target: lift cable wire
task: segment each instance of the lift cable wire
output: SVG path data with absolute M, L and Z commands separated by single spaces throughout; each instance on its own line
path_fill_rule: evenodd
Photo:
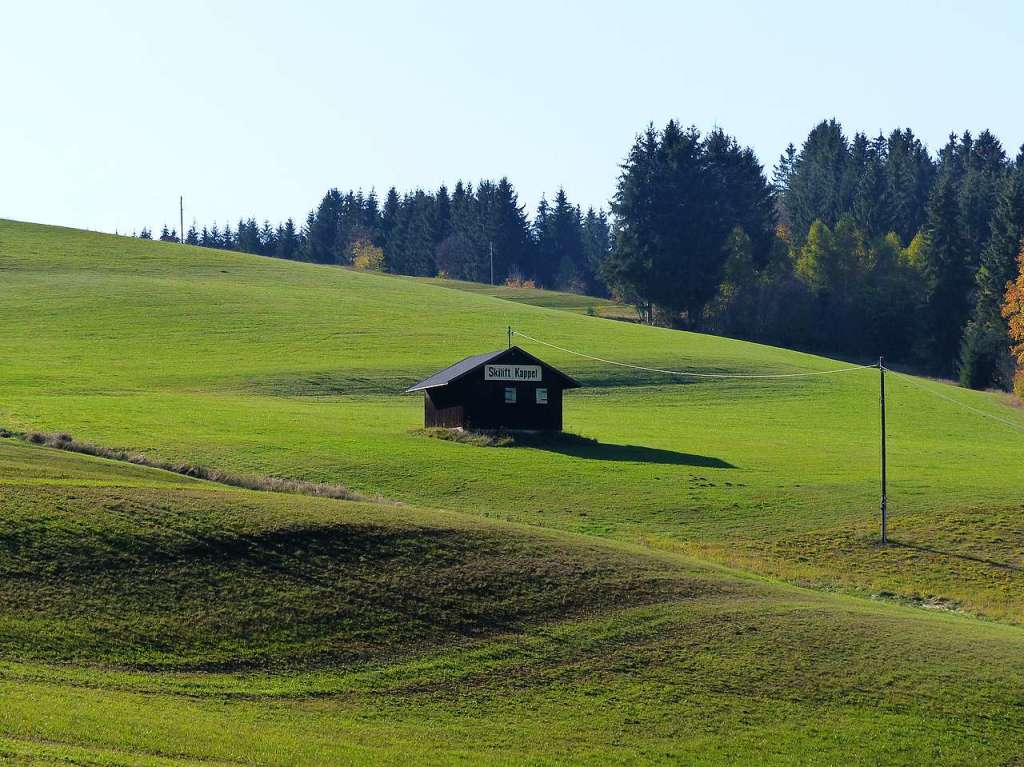
M 643 366 L 606 359 L 566 348 L 535 338 L 516 330 L 512 329 L 511 334 L 559 351 L 606 364 L 649 372 L 688 377 L 718 379 L 784 379 L 826 375 L 878 368 L 878 363 L 821 371 L 813 371 L 793 373 L 769 374 L 748 374 L 706 373 L 663 369 Z
M 914 380 L 911 376 L 896 372 L 885 366 L 883 357 L 875 364 L 855 366 L 829 370 L 782 374 L 751 374 L 701 373 L 690 371 L 680 371 L 641 366 L 607 359 L 559 346 L 514 330 L 508 326 L 510 348 L 514 335 L 541 345 L 566 353 L 605 364 L 638 370 L 680 376 L 713 379 L 780 379 L 827 375 L 867 369 L 878 369 L 880 376 L 881 451 L 881 543 L 888 543 L 888 521 L 890 505 L 887 489 L 885 376 L 886 372 L 927 393 L 974 414 L 997 422 L 1020 432 L 1024 432 L 1024 423 L 1019 423 L 1003 418 L 967 404 Z
M 879 369 L 878 363 L 820 371 L 774 374 L 749 374 L 705 373 L 690 371 L 681 371 L 642 366 L 603 358 L 560 346 L 531 336 L 510 328 L 511 336 L 516 336 L 568 354 L 615 366 L 670 375 L 717 379 L 782 379 L 836 374 L 867 369 Z M 1024 425 L 995 415 L 962 402 L 920 383 L 910 376 L 893 370 L 883 365 L 882 369 L 916 388 L 965 410 L 997 422 L 1018 431 L 1024 432 Z
M 920 383 L 910 376 L 894 371 L 885 366 L 885 371 L 891 373 L 898 378 L 917 388 L 938 398 L 944 400 L 965 410 L 1003 424 L 1018 431 L 1024 432 L 1024 424 L 1018 423 L 995 415 L 974 407 L 942 393 Z

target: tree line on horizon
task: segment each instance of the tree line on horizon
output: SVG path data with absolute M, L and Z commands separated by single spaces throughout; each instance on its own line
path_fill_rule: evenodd
M 503 178 L 497 181 L 483 179 L 475 185 L 459 180 L 450 192 L 445 184 L 433 193 L 421 189 L 401 194 L 392 186 L 381 203 L 374 192 L 329 190 L 300 228 L 290 219 L 275 227 L 267 220 L 258 225 L 254 218 L 240 220 L 235 229 L 192 225 L 186 234 L 185 243 L 311 262 L 361 267 L 414 276 L 438 276 L 462 280 L 536 285 L 579 293 L 608 295 L 599 272 L 611 248 L 611 228 L 606 212 L 590 208 L 584 213 L 560 188 L 550 203 L 543 197 L 532 219 L 528 217 L 510 180 Z M 176 231 L 165 226 L 158 239 L 173 242 L 180 241 Z M 152 233 L 144 229 L 139 236 L 152 239 Z
M 623 164 L 609 212 L 575 206 L 562 189 L 528 216 L 508 178 L 400 193 L 392 187 L 381 204 L 374 193 L 328 191 L 300 228 L 291 219 L 277 226 L 244 219 L 234 228 L 189 228 L 187 243 L 321 263 L 351 265 L 403 274 L 485 281 L 496 281 L 613 297 L 636 306 L 641 321 L 710 332 L 787 347 L 860 358 L 882 356 L 981 388 L 1012 386 L 1015 369 L 1007 289 L 1017 275 L 1024 227 L 1024 148 L 1012 159 L 992 132 L 953 134 L 934 157 L 909 128 L 871 138 L 860 132 L 849 138 L 836 120 L 816 124 L 799 148 L 790 143 L 769 177 L 753 151 L 719 128 L 705 134 L 671 121 L 661 130 L 651 125 L 637 137 Z M 178 241 L 177 233 L 164 228 L 160 239 Z

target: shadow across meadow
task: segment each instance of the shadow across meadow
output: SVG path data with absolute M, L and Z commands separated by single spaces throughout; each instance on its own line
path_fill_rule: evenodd
M 582 439 L 559 439 L 542 439 L 532 442 L 527 440 L 519 443 L 531 447 L 582 459 L 615 462 L 628 462 L 727 469 L 736 468 L 733 464 L 716 457 L 641 446 L 599 442 Z
M 890 538 L 888 542 L 892 545 L 923 553 L 936 555 L 994 567 L 1006 570 L 1024 573 L 1024 567 L 1019 565 L 970 554 L 946 550 L 932 546 L 897 540 Z
M 576 434 L 561 432 L 489 431 L 438 428 L 410 429 L 410 434 L 479 447 L 494 448 L 531 448 L 583 459 L 614 462 L 627 462 L 729 469 L 738 467 L 719 458 L 676 451 L 641 446 L 599 442 L 594 439 Z

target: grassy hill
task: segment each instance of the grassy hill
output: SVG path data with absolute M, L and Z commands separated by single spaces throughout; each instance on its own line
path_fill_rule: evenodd
M 399 394 L 406 385 L 462 356 L 503 346 L 507 324 L 540 339 L 606 358 L 707 372 L 774 373 L 831 369 L 841 362 L 725 339 L 613 322 L 385 276 L 4 221 L 0 223 L 1 325 L 0 427 L 69 432 L 79 439 L 234 471 L 334 482 L 408 502 L 666 547 L 801 583 L 935 601 L 1014 621 L 1024 619 L 1024 545 L 1019 526 L 1022 441 L 1019 432 L 954 406 L 898 379 L 889 379 L 892 537 L 901 545 L 882 550 L 874 546 L 878 496 L 877 372 L 778 380 L 691 380 L 644 374 L 525 344 L 587 385 L 566 398 L 566 427 L 603 443 L 591 450 L 537 449 L 493 450 L 431 440 L 409 432 L 421 423 L 421 398 Z M 1001 398 L 922 382 L 947 396 L 1024 426 L 1024 415 Z
M 730 340 L 637 326 L 417 281 L 0 220 L 0 428 L 68 432 L 95 443 L 234 472 L 332 482 L 404 502 L 399 506 L 248 491 L 0 438 L 0 761 L 35 764 L 726 764 L 1018 764 L 1024 757 L 1024 632 L 1024 566 L 1020 492 L 1022 439 L 1015 429 L 932 396 L 930 390 L 1024 428 L 1024 415 L 1002 398 L 918 380 L 889 382 L 893 547 L 876 546 L 878 433 L 877 370 L 797 379 L 688 380 L 626 370 L 523 343 L 587 384 L 566 397 L 566 424 L 600 444 L 487 449 L 418 436 L 423 403 L 399 392 L 409 383 L 467 354 L 503 346 L 506 325 L 567 348 L 655 367 L 738 373 L 818 371 L 844 366 L 832 360 Z M 952 607 L 999 622 L 949 613 Z
M 571 293 L 524 287 L 516 287 L 439 278 L 414 277 L 408 278 L 419 282 L 493 297 L 515 302 L 601 317 L 636 322 L 637 314 L 633 308 L 608 299 Z
M 743 764 L 1008 764 L 1021 755 L 1018 734 L 1024 726 L 1024 636 L 1018 628 L 773 584 L 671 554 L 452 513 L 236 490 L 162 472 L 0 439 L 0 760 L 13 763 L 126 765 L 271 764 Z
M 273 493 L 245 493 L 183 477 L 2 440 L 0 444 L 0 495 L 3 499 L 0 539 L 8 545 L 1 563 L 0 656 L 36 660 L 83 661 L 151 668 L 284 667 L 389 657 L 474 636 L 513 630 L 527 622 L 585 614 L 627 601 L 637 605 L 690 593 L 701 586 L 655 559 L 644 560 L 592 542 L 570 541 L 551 534 L 502 526 L 460 515 Z M 52 481 L 53 469 L 60 469 L 60 483 Z

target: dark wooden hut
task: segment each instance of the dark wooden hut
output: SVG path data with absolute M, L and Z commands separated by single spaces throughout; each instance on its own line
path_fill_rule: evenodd
M 562 427 L 562 394 L 565 389 L 579 388 L 580 384 L 572 378 L 516 346 L 507 349 L 468 357 L 410 387 L 407 392 L 424 391 L 424 426 L 483 430 L 561 431 Z

